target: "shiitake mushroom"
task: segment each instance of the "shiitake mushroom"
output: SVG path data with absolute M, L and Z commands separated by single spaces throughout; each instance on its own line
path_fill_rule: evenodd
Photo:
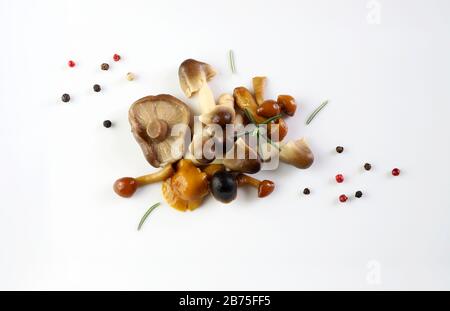
M 229 203 L 235 199 L 237 195 L 237 190 L 238 186 L 237 181 L 235 176 L 232 172 L 224 171 L 217 171 L 212 177 L 210 182 L 210 186 L 211 192 L 215 199 L 221 202 L 225 203 Z

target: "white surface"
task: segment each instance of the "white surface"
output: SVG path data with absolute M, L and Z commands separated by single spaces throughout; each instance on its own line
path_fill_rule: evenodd
M 450 194 L 449 190 L 450 156 L 450 89 L 450 1 L 379 0 L 382 5 L 380 25 L 368 23 L 367 0 L 323 1 L 11 1 L 0 0 L 0 143 L 0 289 L 144 289 L 148 290 L 251 289 L 275 290 L 288 289 L 450 289 Z M 253 191 L 240 191 L 238 199 L 227 207 L 211 200 L 194 213 L 179 213 L 165 204 L 153 213 L 139 233 L 135 230 L 141 216 L 150 205 L 162 199 L 159 185 L 147 187 L 128 200 L 115 196 L 110 185 L 120 176 L 135 176 L 152 171 L 132 137 L 126 117 L 131 102 L 147 94 L 170 93 L 185 100 L 178 85 L 177 69 L 181 60 L 191 57 L 209 62 L 221 72 L 211 84 L 216 95 L 240 85 L 250 86 L 251 76 L 264 74 L 269 77 L 268 98 L 284 92 L 295 96 L 301 105 L 296 117 L 289 120 L 289 138 L 307 136 L 318 159 L 311 169 L 302 171 L 283 166 L 278 171 L 259 174 L 276 181 L 277 191 L 265 200 L 255 200 Z M 306 128 L 303 121 L 322 100 L 329 98 L 331 104 Z M 361 188 L 365 198 L 342 205 L 336 202 L 340 193 L 352 194 Z M 238 75 L 230 75 L 226 52 L 234 49 Z M 338 171 L 346 175 L 348 181 L 338 186 L 332 179 Z M 69 104 L 60 103 L 60 95 L 67 91 L 73 98 Z M 400 178 L 388 176 L 395 165 L 403 169 Z M 129 83 L 124 76 L 129 70 L 137 74 L 137 80 Z M 360 167 L 367 161 L 373 163 L 373 172 L 364 172 Z M 115 125 L 111 130 L 102 127 L 103 119 L 111 119 Z M 298 194 L 306 185 L 313 190 L 309 198 Z M 118 64 L 110 60 L 115 51 L 124 57 Z M 104 60 L 112 65 L 106 73 L 98 68 Z M 333 151 L 337 144 L 347 148 L 340 156 Z M 93 93 L 92 84 L 101 83 L 103 92 Z M 78 63 L 72 70 L 66 64 L 70 58 Z

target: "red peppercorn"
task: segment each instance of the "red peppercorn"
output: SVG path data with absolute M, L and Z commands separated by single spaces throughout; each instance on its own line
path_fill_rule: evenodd
M 75 67 L 76 63 L 72 60 L 69 60 L 68 62 L 68 66 L 72 68 Z
M 399 176 L 400 174 L 400 169 L 396 168 L 395 167 L 392 171 L 392 175 L 395 176 Z
M 116 54 L 113 55 L 113 60 L 117 62 L 118 61 L 121 59 L 120 55 Z
M 343 194 L 339 196 L 339 201 L 343 203 L 347 201 L 348 199 L 348 197 L 344 194 Z
M 342 183 L 344 180 L 344 176 L 341 174 L 339 174 L 335 176 L 335 178 L 338 183 Z

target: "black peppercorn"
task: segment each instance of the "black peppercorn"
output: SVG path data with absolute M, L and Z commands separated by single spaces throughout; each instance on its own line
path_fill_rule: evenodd
M 358 191 L 355 193 L 355 197 L 357 198 L 361 198 L 363 194 L 362 191 Z
M 61 98 L 62 101 L 65 102 L 69 102 L 70 100 L 70 95 L 68 94 L 63 94 Z
M 310 189 L 306 188 L 303 190 L 303 194 L 308 195 L 310 194 Z
M 336 149 L 337 154 L 338 153 L 342 153 L 344 151 L 344 147 L 340 146 L 337 146 Z
M 96 84 L 93 86 L 93 90 L 96 92 L 100 92 L 101 88 L 100 85 Z
M 103 126 L 106 128 L 110 128 L 112 126 L 112 122 L 110 120 L 106 120 L 103 122 Z
M 101 66 L 101 70 L 105 70 L 105 71 L 109 69 L 109 64 L 105 63 L 102 63 Z
M 364 165 L 364 169 L 368 171 L 371 170 L 372 167 L 370 163 L 365 163 Z

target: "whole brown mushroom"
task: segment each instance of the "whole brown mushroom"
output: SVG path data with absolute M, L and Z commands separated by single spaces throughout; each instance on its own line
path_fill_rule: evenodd
M 208 113 L 214 109 L 216 105 L 214 96 L 207 82 L 212 79 L 216 74 L 215 70 L 209 64 L 192 59 L 187 59 L 180 64 L 178 73 L 180 86 L 186 96 L 189 98 L 198 93 L 199 96 L 200 106 L 202 114 Z
M 272 181 L 268 180 L 263 180 L 261 181 L 257 179 L 247 175 L 243 174 L 238 174 L 236 179 L 239 186 L 248 185 L 249 185 L 257 189 L 257 193 L 259 198 L 262 198 L 267 196 L 271 194 L 275 188 L 275 184 Z
M 122 197 L 128 198 L 132 196 L 136 191 L 140 187 L 165 180 L 170 177 L 174 174 L 174 169 L 173 171 L 172 165 L 168 164 L 162 169 L 157 172 L 149 174 L 135 178 L 131 177 L 124 177 L 119 179 L 114 182 L 113 188 L 116 193 L 117 194 Z
M 155 167 L 161 167 L 175 162 L 181 158 L 185 151 L 185 137 L 193 120 L 193 116 L 189 107 L 178 99 L 170 95 L 164 94 L 154 96 L 148 96 L 140 99 L 133 104 L 129 111 L 129 119 L 134 137 L 141 147 L 145 157 L 150 164 Z M 172 129 L 176 130 L 176 133 L 171 133 Z

